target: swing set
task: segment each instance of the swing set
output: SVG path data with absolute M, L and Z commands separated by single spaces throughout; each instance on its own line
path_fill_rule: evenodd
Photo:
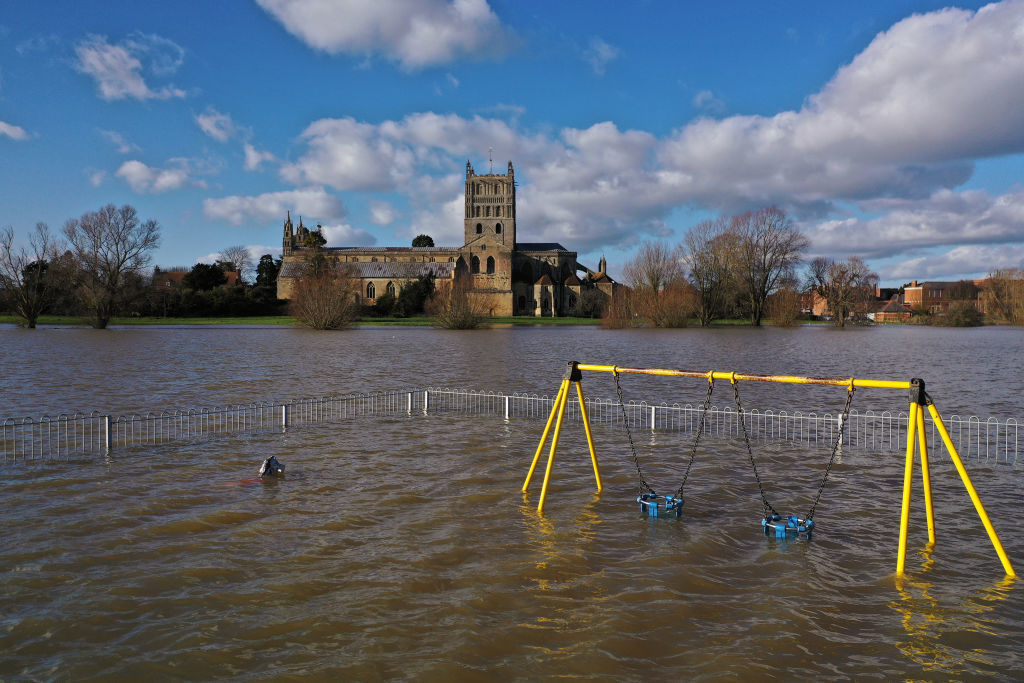
M 749 461 L 759 490 L 763 512 L 761 524 L 765 534 L 781 538 L 799 536 L 810 538 L 814 529 L 813 516 L 840 448 L 855 391 L 860 388 L 908 390 L 909 394 L 909 414 L 897 567 L 897 575 L 904 575 L 915 450 L 920 453 L 920 465 L 930 548 L 935 544 L 935 526 L 924 415 L 927 410 L 966 489 L 1007 575 L 1011 577 L 1016 575 L 946 428 L 921 379 L 898 381 L 769 375 L 713 371 L 704 372 L 583 364 L 571 360 L 563 378 L 522 489 L 526 493 L 549 436 L 554 428 L 537 510 L 542 513 L 549 486 L 556 452 L 571 388 L 575 386 L 598 492 L 603 489 L 581 382 L 583 371 L 612 373 L 615 383 L 618 401 L 641 491 L 636 500 L 643 512 L 652 517 L 670 516 L 681 517 L 684 504 L 684 489 L 706 426 L 707 415 L 716 380 L 729 380 L 733 390 L 733 398 Z M 738 385 L 740 381 L 836 386 L 847 387 L 846 400 L 828 462 L 810 509 L 803 517 L 780 514 L 769 502 L 758 471 L 745 421 Z M 621 374 L 633 374 L 704 379 L 709 385 L 699 412 L 699 419 L 680 486 L 672 494 L 659 494 L 645 479 L 627 418 L 620 380 Z

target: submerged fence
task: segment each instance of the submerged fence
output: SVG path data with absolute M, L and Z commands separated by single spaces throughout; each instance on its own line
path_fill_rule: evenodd
M 118 416 L 78 413 L 54 417 L 7 419 L 0 425 L 0 453 L 5 461 L 66 456 L 164 444 L 196 442 L 222 436 L 279 432 L 304 425 L 335 422 L 363 416 L 396 416 L 418 414 L 492 415 L 504 419 L 547 419 L 555 397 L 443 388 L 427 388 L 404 391 L 376 392 Z M 1018 420 L 952 416 L 943 418 L 962 459 L 1016 465 L 1020 460 L 1020 433 Z M 630 401 L 621 406 L 616 400 L 588 398 L 586 409 L 592 425 L 622 425 L 624 412 L 630 430 L 692 433 L 699 424 L 701 406 Z M 751 438 L 764 442 L 785 442 L 814 447 L 830 447 L 838 435 L 839 419 L 837 415 L 752 409 L 743 411 L 744 421 Z M 903 452 L 906 446 L 907 413 L 850 411 L 843 436 L 843 448 L 873 452 Z M 739 415 L 734 407 L 709 407 L 704 431 L 708 438 L 737 438 L 742 436 Z M 580 421 L 579 402 L 574 398 L 567 403 L 566 419 Z M 941 443 L 933 422 L 926 418 L 930 449 Z

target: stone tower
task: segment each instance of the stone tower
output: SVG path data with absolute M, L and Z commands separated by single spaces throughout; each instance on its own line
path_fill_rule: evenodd
M 507 174 L 503 175 L 497 174 L 477 175 L 468 160 L 466 166 L 464 232 L 466 245 L 497 244 L 514 250 L 516 238 L 516 213 L 514 171 L 512 161 L 508 163 Z
M 283 245 L 283 255 L 287 256 L 292 254 L 295 245 L 293 229 L 293 224 L 290 217 L 290 212 L 289 210 L 284 224 Z

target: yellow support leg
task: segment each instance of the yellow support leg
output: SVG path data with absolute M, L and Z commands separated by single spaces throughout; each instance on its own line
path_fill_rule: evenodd
M 556 417 L 561 401 L 563 393 L 567 392 L 569 382 L 564 378 L 553 404 L 552 409 L 543 432 L 532 463 L 523 485 L 522 492 L 527 492 L 531 480 L 549 434 L 552 425 Z
M 929 411 L 950 456 L 963 482 L 1004 568 L 1007 576 L 1012 577 L 1016 575 L 978 495 L 937 410 L 929 400 L 928 407 Z
M 929 466 L 927 439 L 924 416 L 924 410 L 919 408 L 918 413 L 917 427 L 921 462 L 921 472 L 926 511 L 928 534 L 928 548 L 934 547 L 936 541 L 935 534 L 934 513 L 933 508 Z
M 545 501 L 560 433 L 564 418 L 565 407 L 567 403 L 569 391 L 569 381 L 567 378 L 564 382 L 564 390 L 561 394 L 561 400 L 558 407 L 558 414 L 550 450 L 540 497 L 537 510 L 540 514 L 543 510 L 543 506 Z
M 589 419 L 586 410 L 586 406 L 580 381 L 575 382 L 579 401 L 581 416 L 584 426 L 596 481 L 597 489 L 598 493 L 602 490 L 602 486 L 599 467 L 593 442 Z
M 915 441 L 920 406 L 915 402 L 910 402 L 910 414 L 908 418 L 908 426 L 905 467 L 898 554 L 896 573 L 898 577 L 904 575 L 908 529 Z

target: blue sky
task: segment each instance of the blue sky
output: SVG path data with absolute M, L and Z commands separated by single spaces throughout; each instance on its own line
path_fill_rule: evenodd
M 644 239 L 677 242 L 697 220 L 771 204 L 783 206 L 812 241 L 809 255 L 863 256 L 888 285 L 919 279 L 982 277 L 992 268 L 1024 266 L 1024 1 L 983 4 L 893 0 L 850 3 L 741 2 L 727 3 L 624 2 L 549 3 L 497 0 L 269 0 L 221 2 L 0 2 L 0 223 L 24 235 L 40 220 L 57 230 L 66 220 L 109 203 L 130 203 L 162 225 L 163 241 L 153 261 L 160 266 L 189 265 L 239 243 L 254 254 L 278 253 L 285 210 L 324 226 L 330 245 L 407 245 L 414 235 L 427 232 L 440 244 L 460 244 L 464 163 L 486 173 L 490 148 L 498 171 L 512 159 L 517 169 L 520 241 L 560 241 L 591 266 L 605 253 L 613 275 Z

